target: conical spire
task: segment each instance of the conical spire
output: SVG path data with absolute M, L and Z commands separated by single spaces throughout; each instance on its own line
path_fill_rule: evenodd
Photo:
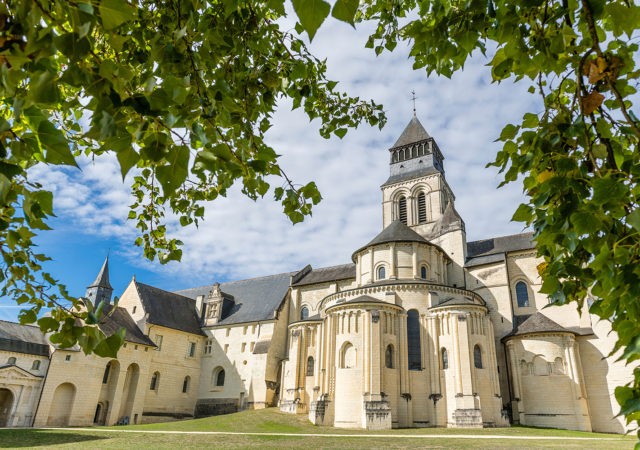
M 392 147 L 393 148 L 402 146 L 418 142 L 430 138 L 430 136 L 425 129 L 417 117 L 414 115 L 398 139 Z
M 102 267 L 95 280 L 88 288 L 95 287 L 100 287 L 109 289 L 113 289 L 110 284 L 109 277 L 109 269 L 108 264 L 109 260 L 109 256 L 107 256 L 102 266 Z

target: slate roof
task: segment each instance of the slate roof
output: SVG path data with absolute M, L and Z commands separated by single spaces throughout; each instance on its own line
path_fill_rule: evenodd
M 394 221 L 366 245 L 360 248 L 353 253 L 352 258 L 355 262 L 354 258 L 357 253 L 366 248 L 375 245 L 392 242 L 416 242 L 425 243 L 433 245 L 419 234 L 400 221 Z
M 326 309 L 330 309 L 335 307 L 347 305 L 351 304 L 366 303 L 371 303 L 388 305 L 392 305 L 391 303 L 383 301 L 367 295 L 362 295 L 348 301 L 336 303 Z M 396 306 L 395 304 L 392 306 Z
M 115 307 L 112 305 L 105 305 L 102 317 L 99 324 L 100 329 L 108 336 L 112 335 L 121 328 L 125 328 L 125 340 L 129 342 L 141 344 L 155 347 L 155 344 L 140 330 L 135 322 L 126 309 L 121 307 Z
M 447 205 L 443 214 L 437 221 L 433 223 L 431 228 L 428 232 L 426 236 L 435 238 L 436 237 L 441 236 L 446 233 L 460 229 L 465 230 L 465 224 L 451 201 Z
M 275 319 L 275 314 L 288 292 L 290 285 L 291 277 L 297 274 L 297 272 L 289 272 L 274 275 L 230 282 L 220 283 L 220 288 L 224 294 L 232 295 L 235 302 L 228 312 L 223 311 L 223 317 L 216 325 L 222 325 L 269 320 Z M 214 286 L 209 285 L 178 291 L 177 294 L 194 299 L 199 295 L 207 296 Z
M 103 287 L 109 289 L 113 289 L 109 281 L 108 255 L 103 264 L 101 269 L 93 283 L 88 288 L 95 287 Z
M 444 306 L 484 306 L 475 302 L 471 299 L 465 298 L 451 298 L 440 302 L 431 308 L 436 308 Z
M 200 328 L 200 321 L 195 306 L 195 300 L 186 296 L 170 292 L 135 281 L 134 282 L 138 293 L 143 305 L 145 312 L 149 314 L 146 322 L 194 334 L 204 335 Z
M 516 326 L 513 331 L 504 337 L 503 339 L 516 336 L 533 333 L 556 332 L 560 332 L 576 334 L 575 332 L 565 328 L 538 311 Z
M 316 269 L 312 269 L 300 280 L 291 284 L 294 286 L 301 286 L 326 282 L 356 278 L 356 265 L 351 263 L 350 264 L 346 264 L 321 268 Z
M 402 133 L 395 143 L 392 148 L 399 147 L 420 141 L 430 138 L 430 136 L 425 129 L 416 116 L 414 115 L 410 121 L 407 125 Z
M 483 240 L 467 242 L 467 258 L 466 267 L 474 266 L 496 262 L 504 261 L 505 253 L 521 250 L 535 249 L 535 244 L 533 240 L 533 233 L 522 233 L 520 234 L 504 236 Z
M 0 350 L 10 351 L 20 353 L 44 356 L 49 356 L 49 344 L 44 335 L 38 327 L 0 320 Z
M 417 170 L 400 173 L 401 174 L 391 175 L 382 185 L 383 187 L 389 185 L 412 179 L 426 176 L 438 173 L 442 173 L 437 169 L 430 165 L 429 165 L 424 168 Z

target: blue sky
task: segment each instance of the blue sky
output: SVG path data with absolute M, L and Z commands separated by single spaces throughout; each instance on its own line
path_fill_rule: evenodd
M 246 278 L 300 269 L 307 264 L 317 267 L 348 263 L 353 250 L 366 243 L 381 230 L 382 215 L 380 186 L 388 176 L 388 150 L 412 116 L 411 90 L 416 92 L 417 115 L 427 130 L 436 140 L 445 157 L 446 177 L 456 196 L 456 207 L 465 221 L 468 241 L 521 232 L 523 225 L 510 222 L 511 215 L 523 198 L 518 182 L 497 190 L 500 177 L 495 169 L 486 167 L 500 147 L 495 140 L 504 124 L 518 121 L 526 111 L 538 112 L 540 108 L 526 91 L 528 84 L 492 83 L 486 57 L 476 57 L 451 79 L 427 76 L 424 71 L 414 71 L 405 48 L 376 58 L 372 51 L 363 47 L 368 34 L 362 28 L 355 30 L 346 24 L 330 21 L 320 29 L 310 48 L 318 57 L 327 59 L 330 78 L 340 81 L 338 87 L 362 98 L 371 98 L 384 105 L 389 122 L 382 131 L 364 126 L 348 133 L 346 138 L 325 140 L 318 135 L 318 122 L 309 122 L 305 115 L 284 102 L 276 115 L 268 138 L 279 154 L 282 167 L 298 183 L 316 180 L 324 198 L 312 217 L 292 227 L 268 192 L 265 199 L 254 202 L 242 196 L 238 189 L 208 205 L 204 223 L 199 227 L 180 228 L 174 218 L 169 219 L 168 228 L 185 243 L 183 261 L 164 266 L 146 261 L 133 243 L 136 235 L 133 223 L 126 220 L 128 205 L 132 203 L 127 184 L 122 182 L 115 158 L 108 155 L 80 162 L 81 171 L 42 166 L 34 168 L 32 176 L 54 191 L 54 208 L 58 217 L 52 221 L 53 231 L 41 233 L 37 240 L 42 251 L 54 259 L 47 268 L 76 295 L 82 295 L 87 285 L 92 282 L 109 250 L 111 279 L 115 295 L 120 295 L 133 276 L 145 283 L 169 290 L 175 290 L 221 281 Z M 0 319 L 14 320 L 19 310 L 4 298 L 0 303 Z

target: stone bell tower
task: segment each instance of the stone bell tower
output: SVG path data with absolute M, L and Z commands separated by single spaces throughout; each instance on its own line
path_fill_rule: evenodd
M 113 290 L 109 280 L 109 257 L 107 256 L 103 264 L 101 269 L 93 283 L 87 287 L 85 297 L 91 301 L 95 305 L 99 304 L 102 300 L 106 303 L 110 303 Z
M 390 176 L 381 187 L 383 196 L 383 228 L 388 227 L 394 220 L 399 220 L 411 228 L 426 239 L 445 250 L 453 262 L 447 270 L 449 283 L 460 287 L 464 286 L 464 276 L 462 268 L 466 258 L 466 235 L 464 222 L 454 207 L 455 197 L 445 178 L 444 157 L 435 140 L 425 129 L 414 112 L 413 116 L 398 139 L 390 149 Z

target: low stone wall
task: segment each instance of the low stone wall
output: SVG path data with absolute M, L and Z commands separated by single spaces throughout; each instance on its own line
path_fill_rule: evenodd
M 196 404 L 195 413 L 196 418 L 234 413 L 239 411 L 238 400 L 233 398 L 227 399 L 199 399 Z

